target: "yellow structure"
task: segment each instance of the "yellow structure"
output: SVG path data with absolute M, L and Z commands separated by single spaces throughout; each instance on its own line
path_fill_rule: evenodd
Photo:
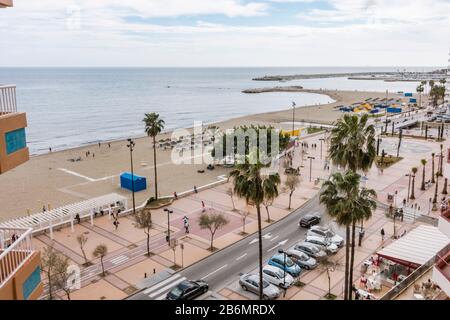
M 294 131 L 290 130 L 288 131 L 282 130 L 282 134 L 286 134 L 290 136 L 295 136 L 299 137 L 301 135 L 302 129 L 295 129 Z

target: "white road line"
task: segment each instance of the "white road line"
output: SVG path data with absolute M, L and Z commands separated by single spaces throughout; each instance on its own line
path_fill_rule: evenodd
M 201 280 L 203 280 L 212 275 L 225 268 L 229 265 L 227 264 L 223 266 L 212 272 L 201 278 Z
M 127 257 L 122 257 L 121 259 L 117 259 L 113 261 L 110 261 L 115 265 L 116 265 L 126 261 L 130 259 Z
M 274 237 L 269 241 L 271 242 L 275 240 L 280 236 L 278 235 Z
M 97 180 L 92 178 L 91 178 L 78 173 L 64 168 L 58 168 L 58 170 L 62 171 L 75 176 L 85 179 L 91 182 L 95 182 Z
M 245 257 L 246 255 L 247 257 L 247 253 L 246 253 L 242 255 L 237 258 L 236 257 L 236 261 L 237 261 Z
M 169 278 L 163 281 L 162 281 L 155 285 L 149 288 L 142 292 L 145 294 L 147 294 L 154 290 L 155 290 L 163 286 L 171 281 L 180 277 L 180 274 L 175 274 Z
M 177 285 L 186 279 L 186 277 L 183 277 L 179 279 L 160 289 L 159 290 L 148 295 L 151 298 L 153 298 L 159 295 L 164 292 L 169 290 Z
M 128 258 L 128 257 L 124 255 L 119 255 L 121 256 L 118 256 L 110 260 L 110 262 L 112 262 L 114 264 L 119 261 L 127 260 Z

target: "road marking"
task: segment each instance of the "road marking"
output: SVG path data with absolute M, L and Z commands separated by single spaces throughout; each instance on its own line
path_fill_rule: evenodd
M 123 255 L 116 257 L 110 260 L 111 263 L 115 264 L 115 265 L 125 261 L 129 259 L 127 256 Z
M 272 237 L 272 236 L 270 232 L 262 236 L 264 239 L 268 239 Z
M 223 266 L 212 272 L 201 278 L 201 280 L 203 280 L 212 275 L 225 268 L 229 265 L 227 264 Z
M 155 285 L 143 291 L 144 294 L 147 294 L 154 290 L 155 290 L 175 279 L 180 277 L 180 274 L 176 274 L 174 275 L 163 281 L 162 281 Z
M 236 261 L 237 261 L 245 257 L 246 255 L 247 257 L 247 253 L 246 253 L 242 255 L 237 258 L 236 257 Z
M 252 240 L 249 244 L 253 244 L 257 242 L 258 242 L 258 238 L 256 238 Z
M 159 290 L 148 295 L 151 298 L 153 298 L 159 295 L 164 292 L 169 290 L 177 285 L 186 279 L 186 277 L 183 277 L 179 279 L 160 289 Z
M 278 247 L 283 245 L 287 243 L 288 239 L 287 239 L 285 240 L 284 240 L 278 243 L 278 244 L 271 248 L 266 251 L 269 252 L 277 248 Z
M 269 241 L 271 242 L 275 240 L 280 236 L 278 235 L 274 237 Z
M 92 178 L 91 178 L 78 173 L 64 168 L 58 168 L 58 170 L 62 171 L 75 176 L 85 179 L 91 182 L 93 182 L 97 180 Z

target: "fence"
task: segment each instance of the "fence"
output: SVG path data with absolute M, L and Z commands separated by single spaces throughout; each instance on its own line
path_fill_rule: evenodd
M 3 115 L 17 112 L 16 90 L 16 86 L 12 85 L 2 86 L 0 84 L 0 115 Z

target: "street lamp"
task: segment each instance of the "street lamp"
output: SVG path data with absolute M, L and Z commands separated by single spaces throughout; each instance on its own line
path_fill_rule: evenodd
M 173 210 L 169 210 L 168 208 L 165 208 L 163 211 L 167 212 L 167 224 L 168 226 L 166 239 L 167 243 L 170 243 L 170 214 L 173 213 Z
M 295 111 L 296 103 L 294 102 L 292 102 L 293 113 L 292 116 L 292 137 L 294 134 L 294 129 L 295 115 Z
M 409 202 L 410 193 L 411 179 L 411 174 L 409 173 L 404 176 L 408 176 L 409 177 L 408 182 L 408 186 L 407 201 Z
M 130 150 L 131 170 L 132 180 L 132 194 L 133 210 L 133 214 L 135 214 L 136 213 L 135 208 L 135 195 L 134 176 L 133 157 L 133 151 L 135 146 L 135 142 L 130 138 L 127 140 L 128 142 L 127 146 Z
M 286 256 L 291 257 L 291 255 L 287 254 L 283 249 L 279 249 L 278 252 L 279 254 L 283 254 L 283 282 L 284 296 L 285 296 L 287 288 L 286 287 Z
M 308 159 L 310 159 L 310 175 L 309 180 L 311 183 L 312 179 L 311 181 L 312 171 L 312 160 L 316 158 L 315 157 L 309 156 L 308 155 Z

